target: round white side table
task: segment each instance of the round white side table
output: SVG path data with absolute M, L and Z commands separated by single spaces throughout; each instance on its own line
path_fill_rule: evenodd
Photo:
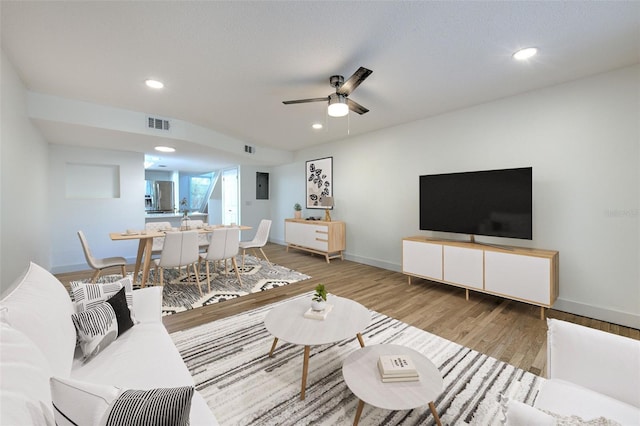
M 306 384 L 309 360 L 310 347 L 337 342 L 355 336 L 357 337 L 361 347 L 365 345 L 360 333 L 369 325 L 371 318 L 369 310 L 362 305 L 352 300 L 328 294 L 327 303 L 333 305 L 332 309 L 324 320 L 320 320 L 305 318 L 304 313 L 311 307 L 311 298 L 299 298 L 275 307 L 266 316 L 264 322 L 266 329 L 275 337 L 269 355 L 272 357 L 279 339 L 289 343 L 304 346 L 304 353 L 301 392 L 301 400 L 305 399 Z
M 443 389 L 443 377 L 437 368 L 427 357 L 412 349 L 404 346 L 387 344 L 382 344 L 364 347 L 353 352 L 345 359 L 342 369 L 344 380 L 348 387 L 360 399 L 354 420 L 354 426 L 358 424 L 365 403 L 387 410 L 407 410 L 428 404 L 437 425 L 442 426 L 433 401 L 439 396 Z M 412 359 L 418 371 L 419 381 L 407 382 L 382 382 L 377 364 L 380 355 L 407 355 Z

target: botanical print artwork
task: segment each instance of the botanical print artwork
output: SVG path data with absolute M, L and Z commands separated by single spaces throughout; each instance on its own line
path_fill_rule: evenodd
M 332 157 L 319 159 L 306 162 L 306 208 L 325 208 L 320 205 L 320 198 L 332 196 L 333 191 L 332 178 Z

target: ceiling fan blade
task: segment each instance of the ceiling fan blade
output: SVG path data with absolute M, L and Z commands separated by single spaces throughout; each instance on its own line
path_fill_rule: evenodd
M 361 115 L 366 113 L 370 110 L 366 108 L 354 101 L 348 98 L 346 99 L 350 110 L 357 113 Z
M 329 97 L 321 97 L 323 98 L 319 98 L 301 99 L 297 100 L 283 101 L 283 104 L 287 105 L 292 104 L 306 103 L 313 102 L 319 102 L 321 101 L 328 102 Z
M 337 93 L 347 96 L 351 94 L 372 72 L 372 71 L 364 67 L 360 67 L 348 80 L 343 83 L 337 91 Z

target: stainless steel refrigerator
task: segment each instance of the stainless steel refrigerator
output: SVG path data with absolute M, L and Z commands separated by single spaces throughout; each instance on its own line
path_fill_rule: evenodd
M 174 182 L 170 181 L 153 181 L 153 192 L 152 196 L 153 210 L 160 212 L 174 212 Z

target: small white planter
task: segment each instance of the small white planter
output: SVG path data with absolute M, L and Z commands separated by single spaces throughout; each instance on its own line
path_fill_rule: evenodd
M 312 300 L 311 305 L 312 310 L 315 311 L 322 311 L 325 309 L 326 305 L 326 301 L 322 301 L 318 302 L 319 301 Z

